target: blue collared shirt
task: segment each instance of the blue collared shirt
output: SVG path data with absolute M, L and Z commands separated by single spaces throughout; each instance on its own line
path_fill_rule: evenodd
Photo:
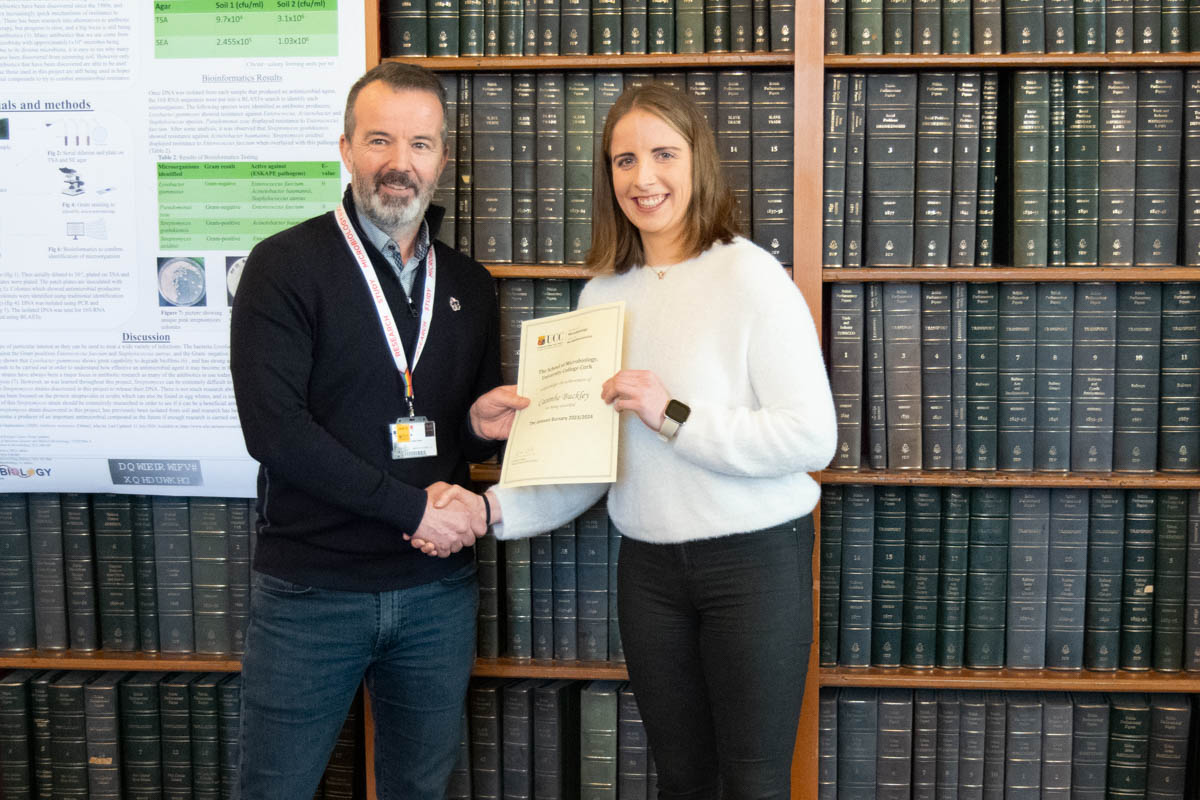
M 417 237 L 413 255 L 403 263 L 400 249 L 387 233 L 383 231 L 362 213 L 356 209 L 357 218 L 364 232 L 370 241 L 386 258 L 410 300 L 417 271 L 427 254 L 431 243 L 428 222 L 423 219 Z

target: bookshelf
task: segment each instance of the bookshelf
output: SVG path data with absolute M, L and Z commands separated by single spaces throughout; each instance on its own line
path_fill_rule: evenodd
M 1200 672 L 1055 670 L 1051 669 L 919 669 L 904 667 L 851 667 L 839 665 L 819 668 L 820 687 L 861 687 L 879 689 L 929 689 L 1167 693 L 1200 694 Z M 1200 53 L 1025 54 L 887 55 L 824 55 L 819 59 L 824 71 L 843 73 L 990 70 L 1004 74 L 1016 70 L 1097 70 L 1183 69 L 1200 67 Z M 1147 489 L 1200 490 L 1200 474 L 1159 472 L 1140 473 L 1040 472 L 869 469 L 827 469 L 818 476 L 822 484 L 835 485 L 1024 488 Z M 825 268 L 820 277 L 829 286 L 844 282 L 969 282 L 1137 282 L 1200 281 L 1200 269 L 1186 266 L 1101 268 L 1015 268 L 998 262 L 989 268 Z M 817 777 L 809 776 L 797 795 L 807 798 L 817 798 Z M 1002 126 L 999 135 L 1000 149 L 1013 133 Z M 997 193 L 997 209 L 1007 200 L 1008 187 Z M 997 241 L 1009 234 L 998 222 L 995 237 Z M 862 424 L 865 442 L 867 423 L 865 415 Z

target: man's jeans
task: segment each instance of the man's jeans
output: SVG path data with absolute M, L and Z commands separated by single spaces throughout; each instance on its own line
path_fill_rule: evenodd
M 412 588 L 375 593 L 337 591 L 297 585 L 259 572 L 253 574 L 250 622 L 243 662 L 240 776 L 240 800 L 294 800 L 313 797 L 356 692 L 365 677 L 375 725 L 375 767 L 379 800 L 441 800 L 458 754 L 465 699 L 474 655 L 478 591 L 474 563 L 442 580 Z

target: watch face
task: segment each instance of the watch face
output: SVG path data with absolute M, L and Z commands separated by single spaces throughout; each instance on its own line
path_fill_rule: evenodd
M 669 402 L 665 410 L 665 415 L 675 421 L 681 424 L 686 421 L 690 413 L 690 407 L 672 398 Z

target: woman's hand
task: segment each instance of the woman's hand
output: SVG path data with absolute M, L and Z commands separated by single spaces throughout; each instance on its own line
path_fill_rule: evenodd
M 621 370 L 605 382 L 602 387 L 602 399 L 619 412 L 627 410 L 634 411 L 648 428 L 656 432 L 660 430 L 664 417 L 665 409 L 670 399 L 670 395 L 656 374 L 646 370 Z

